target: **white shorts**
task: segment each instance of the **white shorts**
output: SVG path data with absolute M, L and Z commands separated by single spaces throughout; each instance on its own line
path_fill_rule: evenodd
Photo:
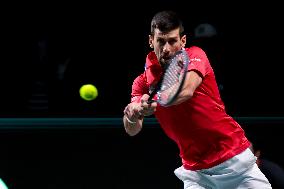
M 208 169 L 204 169 L 196 171 L 187 170 L 182 166 L 176 169 L 174 172 L 177 177 L 184 182 L 184 189 L 261 189 L 272 189 L 271 185 L 263 173 L 261 172 L 256 163 L 256 158 L 249 148 L 243 152 L 224 162 L 218 165 Z

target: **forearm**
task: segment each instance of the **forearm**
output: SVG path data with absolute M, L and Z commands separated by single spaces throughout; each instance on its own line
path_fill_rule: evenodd
M 172 105 L 177 105 L 182 103 L 190 99 L 190 97 L 191 99 L 193 95 L 190 91 L 182 90 L 176 99 L 173 103 Z
M 176 105 L 184 102 L 188 100 L 193 97 L 194 93 L 194 92 L 199 85 L 201 84 L 202 80 L 202 79 L 195 71 L 191 71 L 187 73 L 183 86 L 180 93 L 179 94 L 177 98 L 174 102 L 173 105 Z
M 143 122 L 143 118 L 142 117 L 138 119 L 133 122 L 128 120 L 127 119 L 126 115 L 124 115 L 123 120 L 124 127 L 126 132 L 127 133 L 131 136 L 133 136 L 137 134 L 141 131 Z

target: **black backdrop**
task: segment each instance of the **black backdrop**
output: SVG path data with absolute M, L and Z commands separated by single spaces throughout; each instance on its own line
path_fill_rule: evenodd
M 59 129 L 60 125 L 51 129 L 44 128 L 38 130 L 34 124 L 34 129 L 1 129 L 0 136 L 1 157 L 0 158 L 0 178 L 4 180 L 9 187 L 14 189 L 31 188 L 53 189 L 57 188 L 68 189 L 82 188 L 86 189 L 93 188 L 128 188 L 152 188 L 183 188 L 182 182 L 177 179 L 173 172 L 181 163 L 178 150 L 175 144 L 167 138 L 159 126 L 151 124 L 146 124 L 140 134 L 132 138 L 124 132 L 123 126 L 119 122 L 114 125 L 98 125 L 91 127 L 80 128 L 80 124 L 72 129 L 67 127 Z M 262 156 L 277 163 L 283 167 L 284 164 L 283 159 L 279 154 L 283 141 L 281 138 L 281 130 L 283 126 L 283 121 L 256 121 L 242 120 L 240 123 L 247 133 L 247 135 L 252 142 L 261 149 Z
M 282 53 L 279 47 L 283 41 L 280 11 L 276 11 L 281 7 L 275 3 L 252 5 L 248 5 L 244 2 L 210 3 L 205 1 L 191 2 L 165 0 L 167 1 L 104 2 L 90 4 L 63 2 L 59 3 L 17 4 L 3 6 L 3 18 L 1 38 L 0 101 L 0 117 L 121 117 L 125 105 L 129 102 L 132 80 L 144 69 L 145 57 L 149 49 L 147 42 L 150 19 L 157 10 L 173 9 L 178 11 L 184 20 L 188 36 L 188 45 L 194 44 L 193 31 L 198 24 L 206 22 L 213 24 L 218 29 L 218 37 L 214 44 L 218 46 L 221 57 L 214 55 L 214 48 L 203 45 L 212 59 L 211 63 L 216 69 L 217 79 L 223 86 L 221 93 L 229 113 L 234 116 L 283 116 L 283 97 L 281 67 Z M 146 128 L 139 136 L 132 138 L 128 137 L 122 127 L 117 128 L 77 130 L 1 130 L 1 177 L 13 188 L 95 188 L 182 188 L 182 184 L 177 180 L 172 171 L 180 164 L 176 147 L 164 135 L 159 128 Z M 268 123 L 245 127 L 252 139 L 261 144 L 270 158 L 283 164 L 279 158 L 276 147 L 280 142 L 281 124 Z M 93 83 L 99 90 L 99 97 L 91 102 L 82 101 L 78 95 L 79 87 L 85 83 Z M 42 97 L 36 106 L 43 109 L 31 109 L 31 95 L 40 92 L 48 95 Z M 68 64 L 63 79 L 57 76 L 58 66 Z
M 0 83 L 2 88 L 0 103 L 0 110 L 3 117 L 10 116 L 15 117 L 27 116 L 31 117 L 42 116 L 88 116 L 97 117 L 120 116 L 125 104 L 129 102 L 132 79 L 144 70 L 145 56 L 149 50 L 147 41 L 150 28 L 150 19 L 156 11 L 167 9 L 176 10 L 182 17 L 187 33 L 189 46 L 194 44 L 194 28 L 201 23 L 210 23 L 217 29 L 218 37 L 209 49 L 206 43 L 201 45 L 207 52 L 215 69 L 218 80 L 223 87 L 222 94 L 229 113 L 242 116 L 257 115 L 283 116 L 282 84 L 281 69 L 281 50 L 276 46 L 283 42 L 282 30 L 279 26 L 280 17 L 277 4 L 258 4 L 258 8 L 239 2 L 235 4 L 214 3 L 204 1 L 192 2 L 167 0 L 165 1 L 141 1 L 129 3 L 123 2 L 101 2 L 101 4 L 67 3 L 39 3 L 32 6 L 16 4 L 5 7 L 1 39 L 2 46 Z M 95 101 L 87 102 L 81 100 L 78 94 L 79 88 L 84 83 L 91 83 L 97 86 L 100 94 Z M 32 95 L 40 91 L 47 94 L 46 100 L 49 108 L 33 109 L 29 106 L 42 106 L 31 101 Z M 59 76 L 58 72 L 63 65 L 67 65 L 64 74 Z M 271 9 L 275 10 L 268 14 L 262 14 Z

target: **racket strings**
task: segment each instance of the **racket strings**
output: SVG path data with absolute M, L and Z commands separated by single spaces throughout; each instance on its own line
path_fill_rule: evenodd
M 161 88 L 158 95 L 161 102 L 167 102 L 171 99 L 173 98 L 179 88 L 180 84 L 181 78 L 183 78 L 184 70 L 184 63 L 185 61 L 183 56 L 178 56 L 174 57 L 165 74 L 163 80 Z

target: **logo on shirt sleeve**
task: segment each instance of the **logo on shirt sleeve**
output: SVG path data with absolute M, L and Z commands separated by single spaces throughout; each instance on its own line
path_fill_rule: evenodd
M 193 57 L 195 58 L 190 59 L 190 61 L 194 61 L 201 62 L 201 59 L 199 58 Z

